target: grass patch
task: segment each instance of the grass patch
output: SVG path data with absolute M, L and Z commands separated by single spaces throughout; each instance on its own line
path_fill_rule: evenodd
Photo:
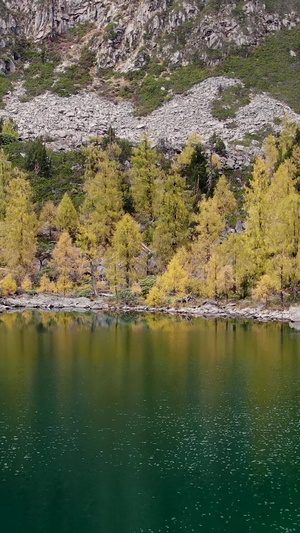
M 85 23 L 69 30 L 67 33 L 61 36 L 54 42 L 44 42 L 42 46 L 38 46 L 25 42 L 21 43 L 18 49 L 22 62 L 29 65 L 24 70 L 24 83 L 26 91 L 25 101 L 31 99 L 50 90 L 62 96 L 67 96 L 77 93 L 80 89 L 85 87 L 92 83 L 93 79 L 90 72 L 95 63 L 95 53 L 86 46 L 82 48 L 79 60 L 66 69 L 62 72 L 56 72 L 56 67 L 60 65 L 67 55 L 70 48 L 74 43 L 79 45 L 85 36 L 95 27 L 95 23 Z
M 235 118 L 237 113 L 240 108 L 245 106 L 250 103 L 249 88 L 241 86 L 240 84 L 235 86 L 229 87 L 223 90 L 220 86 L 220 95 L 217 99 L 213 101 L 212 106 L 212 115 L 219 120 L 227 120 L 231 118 Z
M 207 69 L 203 69 L 193 65 L 189 65 L 176 70 L 172 73 L 170 77 L 170 83 L 174 93 L 182 93 L 191 88 L 194 84 L 199 83 L 204 80 L 210 76 L 210 71 Z
M 273 135 L 275 134 L 274 129 L 270 126 L 261 129 L 254 133 L 245 133 L 245 134 L 243 138 L 244 139 L 231 141 L 232 146 L 233 145 L 239 145 L 247 147 L 249 147 L 255 142 L 260 144 L 258 145 L 262 145 L 264 141 L 268 136 Z
M 283 14 L 292 11 L 299 12 L 299 0 L 284 0 L 284 2 L 281 0 L 264 0 L 264 3 L 268 12 L 272 13 L 277 12 L 275 13 Z
M 26 90 L 26 94 L 23 100 L 29 100 L 51 89 L 55 79 L 55 73 L 54 71 L 55 67 L 55 63 L 33 63 L 29 68 L 25 70 L 24 79 L 24 85 Z
M 300 112 L 300 93 L 299 89 L 300 69 L 300 26 L 290 30 L 285 30 L 279 31 L 267 39 L 263 45 L 254 50 L 250 57 L 246 58 L 236 57 L 228 58 L 218 72 L 233 77 L 238 77 L 244 82 L 247 87 L 251 87 L 263 92 L 268 92 L 274 97 L 290 105 L 296 112 Z M 290 50 L 296 51 L 296 57 L 291 57 Z
M 72 28 L 67 32 L 66 37 L 72 38 L 75 37 L 75 38 L 80 40 L 84 38 L 90 31 L 96 28 L 96 24 L 93 22 L 86 22 Z
M 26 94 L 23 100 L 29 100 L 51 89 L 55 79 L 55 68 L 60 62 L 60 56 L 57 52 L 44 48 L 38 49 L 33 45 L 25 45 L 22 51 L 22 59 L 25 63 L 29 63 L 28 67 L 24 69 L 24 86 L 26 90 Z
M 123 77 L 126 83 L 121 85 L 117 92 L 118 96 L 128 99 L 132 99 L 136 105 L 136 111 L 137 115 L 142 116 L 150 113 L 165 102 L 171 99 L 174 93 L 182 93 L 189 89 L 196 83 L 202 81 L 210 75 L 210 72 L 193 65 L 188 66 L 169 72 L 165 66 L 161 64 L 152 62 L 147 67 L 147 69 L 126 73 Z M 116 87 L 115 83 L 120 82 L 120 74 L 112 74 L 110 71 L 109 78 L 112 82 L 112 89 Z M 104 71 L 101 76 L 104 81 L 108 79 Z
M 137 106 L 137 113 L 140 115 L 144 115 L 148 114 L 161 105 L 165 101 L 168 91 L 170 87 L 170 83 L 168 80 L 161 78 L 157 78 L 154 76 L 147 76 L 139 88 L 137 92 L 136 100 Z
M 81 89 L 85 88 L 91 84 L 93 80 L 90 70 L 94 66 L 96 59 L 95 53 L 91 51 L 86 46 L 82 51 L 81 56 L 78 63 L 70 66 L 63 72 L 59 73 L 57 79 L 51 88 L 52 92 L 65 97 L 73 94 L 77 94 Z
M 90 71 L 95 63 L 95 53 L 90 51 L 88 47 L 84 47 L 81 52 L 81 55 L 78 62 L 72 65 L 62 72 L 56 73 L 55 68 L 60 64 L 61 60 L 60 56 L 57 52 L 41 51 L 29 52 L 29 58 L 30 64 L 28 68 L 24 70 L 24 82 L 26 93 L 24 100 L 28 100 L 46 92 L 47 90 L 55 93 L 61 96 L 67 96 L 78 93 L 80 89 L 84 88 L 91 84 L 93 80 Z
M 12 76 L 7 76 L 0 74 L 0 107 L 1 109 L 4 105 L 3 101 L 3 97 L 12 89 L 12 85 L 14 77 Z
M 106 38 L 108 40 L 112 40 L 116 38 L 118 34 L 117 34 L 116 30 L 117 26 L 118 26 L 116 22 L 112 21 L 113 22 L 108 23 L 104 29 Z

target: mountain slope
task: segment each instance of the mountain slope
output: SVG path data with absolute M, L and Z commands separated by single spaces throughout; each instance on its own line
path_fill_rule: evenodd
M 118 0 L 113 2 L 106 0 L 0 0 L 0 64 L 3 74 L 0 78 L 0 99 L 18 81 L 23 83 L 21 100 L 17 104 L 15 95 L 9 102 L 15 102 L 16 119 L 21 127 L 28 119 L 26 108 L 22 103 L 50 91 L 59 96 L 70 96 L 84 90 L 91 90 L 118 103 L 128 100 L 135 104 L 135 114 L 147 115 L 165 102 L 171 101 L 176 93 L 183 93 L 195 84 L 220 75 L 242 80 L 246 87 L 245 102 L 237 96 L 236 111 L 254 99 L 259 92 L 267 92 L 300 113 L 300 94 L 298 90 L 300 75 L 300 28 L 299 1 L 261 0 L 238 1 L 226 0 Z M 229 126 L 238 130 L 224 137 L 238 139 L 246 133 L 235 125 L 236 114 L 230 106 L 236 94 L 213 92 L 213 98 L 209 98 L 203 105 L 225 111 L 225 116 L 233 118 Z M 270 110 L 266 110 L 266 120 L 252 119 L 259 129 L 269 121 Z M 10 111 L 14 117 L 15 113 L 8 102 L 6 114 Z M 25 135 L 35 128 L 29 123 Z M 210 128 L 208 120 L 200 129 Z M 222 131 L 222 112 L 218 118 Z M 86 135 L 91 129 L 86 125 Z M 60 105 L 67 105 L 64 99 Z M 271 117 L 278 117 L 276 111 Z M 121 129 L 127 130 L 125 123 Z

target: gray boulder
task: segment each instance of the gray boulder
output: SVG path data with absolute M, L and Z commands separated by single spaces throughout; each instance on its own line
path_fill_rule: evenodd
M 300 306 L 293 306 L 295 307 L 290 307 L 289 313 L 290 317 L 290 321 L 293 322 L 298 322 L 300 325 Z

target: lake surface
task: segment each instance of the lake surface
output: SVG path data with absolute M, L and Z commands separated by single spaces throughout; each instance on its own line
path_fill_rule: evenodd
M 0 531 L 4 533 L 53 533 L 218 532 L 227 533 L 300 531 L 300 334 L 286 325 L 243 322 L 191 320 L 154 316 L 123 316 L 30 312 L 0 315 Z

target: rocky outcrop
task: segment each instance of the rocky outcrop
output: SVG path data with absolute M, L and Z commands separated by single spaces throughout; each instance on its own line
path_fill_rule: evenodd
M 294 329 L 298 331 L 300 331 L 300 306 L 294 306 L 292 307 L 291 307 L 289 312 L 290 320 L 290 326 Z
M 264 94 L 255 96 L 250 104 L 240 110 L 235 118 L 236 128 L 231 128 L 231 120 L 221 122 L 212 116 L 211 109 L 212 102 L 216 97 L 220 86 L 227 87 L 236 84 L 237 80 L 221 77 L 215 77 L 198 84 L 185 95 L 175 96 L 173 100 L 167 103 L 146 117 L 139 118 L 134 115 L 133 105 L 128 102 L 114 103 L 91 92 L 87 92 L 67 98 L 63 98 L 47 93 L 28 102 L 21 102 L 22 92 L 21 86 L 6 98 L 6 106 L 0 115 L 11 118 L 17 123 L 21 138 L 25 140 L 41 136 L 46 139 L 55 139 L 47 144 L 55 149 L 69 149 L 79 147 L 92 136 L 103 135 L 111 125 L 119 136 L 137 143 L 143 133 L 148 132 L 155 143 L 162 139 L 166 140 L 169 145 L 176 148 L 181 146 L 193 132 L 199 132 L 206 142 L 213 133 L 220 135 L 227 143 L 230 151 L 229 165 L 240 167 L 259 151 L 260 147 L 256 140 L 250 148 L 240 144 L 246 133 L 252 133 L 271 127 L 277 131 L 276 119 L 288 114 L 294 122 L 300 122 L 300 116 L 295 114 L 289 107 Z
M 108 0 L 2 0 L 0 7 L 0 28 L 4 45 L 8 36 L 15 35 L 36 41 L 47 38 L 52 38 L 73 27 L 88 21 L 96 23 L 96 31 L 90 46 L 97 52 L 98 68 L 114 68 L 124 71 L 141 68 L 151 59 L 156 58 L 170 64 L 186 64 L 192 60 L 202 61 L 208 64 L 215 64 L 231 51 L 243 47 L 256 46 L 269 34 L 283 28 L 293 28 L 300 20 L 297 0 L 288 3 L 288 7 L 283 6 L 280 14 L 268 11 L 262 0 L 235 1 L 221 0 L 217 9 L 211 0 L 196 1 L 191 0 Z
M 290 318 L 291 322 L 299 323 L 300 325 L 300 306 L 290 307 Z
M 2 8 L 0 8 L 0 26 L 3 34 L 15 34 L 29 39 L 35 41 L 61 34 L 73 27 L 88 21 L 98 20 L 101 11 L 110 3 L 96 0 L 1 0 Z
M 300 308 L 299 306 L 297 307 L 291 307 L 290 310 L 290 319 L 296 329 L 300 329 Z

